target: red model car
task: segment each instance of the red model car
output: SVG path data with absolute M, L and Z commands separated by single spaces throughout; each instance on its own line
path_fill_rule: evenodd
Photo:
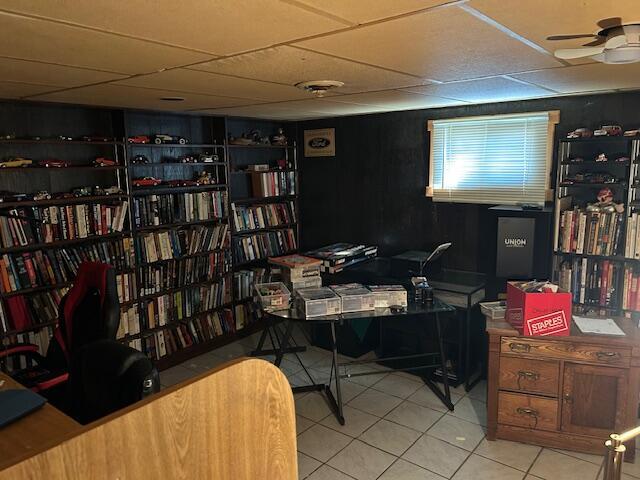
M 95 167 L 100 167 L 113 166 L 117 165 L 117 162 L 111 159 L 110 159 L 103 157 L 96 157 L 93 162 Z
M 39 166 L 43 167 L 62 168 L 68 167 L 69 165 L 66 161 L 55 159 L 47 159 L 39 162 Z
M 145 178 L 134 179 L 132 183 L 133 183 L 133 185 L 137 187 L 156 186 L 160 185 L 162 182 L 162 180 L 152 177 L 143 177 Z
M 151 143 L 151 139 L 149 136 L 143 135 L 135 135 L 137 136 L 132 136 L 127 139 L 128 143 L 133 144 L 146 144 Z

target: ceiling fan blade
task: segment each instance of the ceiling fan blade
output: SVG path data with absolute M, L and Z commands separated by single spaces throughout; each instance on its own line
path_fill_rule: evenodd
M 573 34 L 571 35 L 554 35 L 547 37 L 547 40 L 555 41 L 560 40 L 576 39 L 581 38 L 590 38 L 598 36 L 594 34 Z
M 589 47 L 570 49 L 560 49 L 555 51 L 554 54 L 557 58 L 568 60 L 569 59 L 575 59 L 584 57 L 588 57 L 599 54 L 604 52 L 605 48 L 603 47 Z
M 618 27 L 622 25 L 622 18 L 620 17 L 610 17 L 612 18 L 603 19 L 597 22 L 597 24 L 600 28 L 604 30 L 615 27 Z
M 598 37 L 597 39 L 591 42 L 587 43 L 582 46 L 586 47 L 591 47 L 603 45 L 606 43 L 606 39 L 603 37 Z
M 607 39 L 605 46 L 606 49 L 614 49 L 623 46 L 627 44 L 627 40 L 626 35 L 622 34 L 623 35 L 617 35 Z

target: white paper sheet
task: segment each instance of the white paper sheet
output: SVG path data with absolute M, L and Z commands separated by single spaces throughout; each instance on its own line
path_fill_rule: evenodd
M 624 336 L 625 334 L 618 326 L 612 318 L 594 318 L 582 317 L 574 315 L 573 320 L 582 333 L 589 333 L 619 336 Z

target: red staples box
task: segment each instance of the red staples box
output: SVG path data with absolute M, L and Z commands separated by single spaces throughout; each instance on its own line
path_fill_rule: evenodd
M 524 336 L 568 336 L 570 332 L 572 304 L 572 297 L 569 292 L 559 291 L 555 293 L 527 293 L 519 288 L 520 282 L 507 282 L 507 305 L 506 320 Z

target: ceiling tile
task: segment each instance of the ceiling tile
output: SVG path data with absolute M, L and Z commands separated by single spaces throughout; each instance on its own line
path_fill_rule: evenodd
M 30 61 L 7 58 L 0 58 L 0 78 L 11 81 L 55 86 L 62 87 L 72 87 L 124 78 L 124 76 L 116 74 L 98 71 Z
M 41 85 L 15 82 L 0 80 L 0 98 L 11 99 L 48 92 L 56 89 L 56 87 Z
M 366 91 L 403 87 L 419 83 L 418 77 L 403 74 L 325 55 L 315 52 L 287 46 L 281 46 L 229 58 L 217 60 L 191 67 L 196 69 L 251 78 L 260 79 L 289 85 L 293 85 L 301 81 L 330 79 L 342 81 L 346 84 L 339 89 L 339 93 L 354 93 Z
M 268 46 L 345 27 L 344 23 L 277 0 L 187 0 L 154 2 L 147 0 L 94 0 L 88 1 L 66 0 L 47 1 L 37 0 L 0 0 L 0 8 L 9 11 L 56 19 L 135 37 L 148 39 L 172 45 L 223 55 L 235 53 Z
M 436 108 L 446 106 L 459 105 L 465 103 L 460 101 L 394 90 L 371 92 L 357 94 L 332 97 L 331 101 L 375 106 L 380 107 L 386 110 L 399 110 L 429 108 Z
M 405 0 L 383 1 L 361 1 L 329 0 L 298 0 L 298 2 L 323 11 L 357 24 L 363 23 L 403 14 L 447 3 L 451 0 Z
M 580 65 L 516 75 L 513 77 L 564 93 L 575 93 L 628 88 L 640 89 L 640 63 L 617 65 L 598 64 Z
M 278 101 L 309 98 L 309 94 L 293 86 L 284 85 L 205 72 L 185 69 L 176 69 L 128 79 L 115 83 L 125 85 L 178 91 L 252 99 L 257 100 Z
M 554 59 L 513 38 L 457 7 L 450 7 L 430 11 L 331 35 L 301 42 L 299 44 L 310 49 L 389 68 L 431 79 L 446 81 L 460 80 L 557 66 L 562 65 Z
M 554 95 L 554 93 L 539 87 L 519 82 L 503 77 L 493 77 L 482 79 L 426 86 L 410 87 L 403 90 L 422 94 L 438 96 L 476 103 L 493 102 L 497 102 L 530 98 L 534 98 Z
M 362 114 L 387 111 L 384 107 L 380 107 L 371 105 L 363 105 L 352 103 L 345 103 L 333 101 L 336 97 L 331 97 L 331 99 L 324 98 L 287 102 L 284 104 L 290 108 L 294 108 L 303 114 L 307 112 L 315 114 L 321 114 L 325 116 L 338 116 Z
M 204 109 L 198 110 L 198 113 L 218 115 L 224 115 L 273 119 L 288 119 L 306 117 L 313 114 L 302 111 L 298 108 L 286 106 L 288 102 L 273 104 L 255 105 L 235 107 L 212 109 Z M 229 132 L 233 134 L 235 132 Z
M 106 106 L 183 111 L 181 110 L 215 108 L 238 105 L 245 105 L 256 101 L 251 100 L 185 93 L 170 91 L 131 87 L 111 84 L 102 84 L 93 86 L 71 89 L 59 92 L 34 96 L 30 100 Z M 186 100 L 179 102 L 169 102 L 161 100 L 162 97 L 173 97 L 178 95 Z
M 113 72 L 133 74 L 144 73 L 195 62 L 209 60 L 211 56 L 152 43 L 31 18 L 7 14 L 0 12 L 0 56 L 10 57 L 73 66 L 91 68 Z M 49 6 L 60 2 L 40 2 Z M 153 24 L 155 22 L 139 22 Z
M 596 24 L 598 20 L 614 17 L 621 17 L 623 22 L 640 22 L 640 8 L 637 0 L 594 0 L 566 1 L 551 0 L 519 1 L 510 8 L 505 8 L 505 0 L 472 0 L 467 4 L 513 31 L 551 52 L 559 48 L 571 48 L 578 47 L 590 41 L 590 38 L 558 41 L 545 40 L 548 36 L 563 34 L 580 34 L 596 32 L 599 28 Z M 572 63 L 592 62 L 588 60 L 573 60 Z

